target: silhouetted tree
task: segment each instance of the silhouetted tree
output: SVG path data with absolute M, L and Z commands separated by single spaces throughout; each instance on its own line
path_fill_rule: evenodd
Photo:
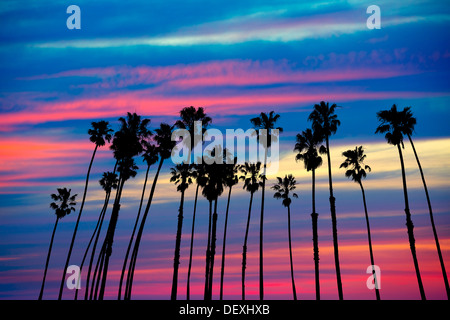
M 312 211 L 311 215 L 312 219 L 313 247 L 315 266 L 315 278 L 316 300 L 320 300 L 319 264 L 318 232 L 318 213 L 316 213 L 315 200 L 315 170 L 322 165 L 322 158 L 318 153 L 326 153 L 326 148 L 322 145 L 320 145 L 321 141 L 321 137 L 310 129 L 307 129 L 296 136 L 296 143 L 294 149 L 294 151 L 298 152 L 296 156 L 296 161 L 302 160 L 304 163 L 305 169 L 312 172 Z
M 401 167 L 404 197 L 405 205 L 406 223 L 410 247 L 412 255 L 420 293 L 422 300 L 426 299 L 419 268 L 416 253 L 415 240 L 413 231 L 414 227 L 411 217 L 409 206 L 406 178 L 403 156 L 400 144 L 403 148 L 403 139 L 402 124 L 403 118 L 401 113 L 397 111 L 396 105 L 393 105 L 390 110 L 385 110 L 377 112 L 377 118 L 381 123 L 377 128 L 375 133 L 385 134 L 385 138 L 389 144 L 395 145 L 398 149 Z
M 227 233 L 228 217 L 230 201 L 231 195 L 232 187 L 238 183 L 238 178 L 237 174 L 239 167 L 236 163 L 237 163 L 237 158 L 234 158 L 234 163 L 230 164 L 225 164 L 225 179 L 224 183 L 229 189 L 227 204 L 225 219 L 223 238 L 222 255 L 221 268 L 220 291 L 220 300 L 223 300 L 223 285 L 224 279 L 226 248 L 226 241 Z
M 150 124 L 150 119 L 143 119 L 135 113 L 132 114 L 128 112 L 126 119 L 122 117 L 118 119 L 121 124 L 120 130 L 115 133 L 111 148 L 118 163 L 119 181 L 115 199 L 105 239 L 103 245 L 103 250 L 104 260 L 103 269 L 100 269 L 101 279 L 101 283 L 99 295 L 99 300 L 103 299 L 105 289 L 110 257 L 112 253 L 112 248 L 120 207 L 120 203 L 123 189 L 125 182 L 131 178 L 136 176 L 138 168 L 134 161 L 134 157 L 143 152 L 143 142 L 151 135 L 151 131 L 146 127 Z
M 176 238 L 174 258 L 174 268 L 173 275 L 171 296 L 171 300 L 176 300 L 177 296 L 178 272 L 180 261 L 180 252 L 182 231 L 183 217 L 183 211 L 185 192 L 189 186 L 192 182 L 192 165 L 188 164 L 178 164 L 173 168 L 171 168 L 171 175 L 170 182 L 174 182 L 177 186 L 177 191 L 181 192 L 181 197 L 179 209 L 177 229 Z
M 412 139 L 411 137 L 414 131 L 414 128 L 417 122 L 411 111 L 411 107 L 406 107 L 401 113 L 402 119 L 401 130 L 403 134 L 407 136 L 409 140 L 415 156 L 419 169 L 421 176 L 427 201 L 433 233 L 435 243 L 437 250 L 444 281 L 445 286 L 448 300 L 450 298 L 450 294 L 449 283 L 441 251 L 438 237 L 434 221 L 430 197 L 426 183 L 422 167 Z
M 268 150 L 271 146 L 272 141 L 269 137 L 270 131 L 274 129 L 278 130 L 280 133 L 284 130 L 280 127 L 275 128 L 276 123 L 280 117 L 280 115 L 275 113 L 272 111 L 268 114 L 261 112 L 259 116 L 254 118 L 250 120 L 255 130 L 265 130 L 265 133 L 260 131 L 258 137 L 259 141 L 265 149 L 264 160 L 264 166 L 263 175 L 266 176 L 267 158 Z M 259 265 L 259 292 L 260 300 L 263 300 L 264 295 L 263 272 L 263 232 L 264 210 L 265 180 L 264 178 L 262 188 L 261 208 L 260 225 L 260 239 L 259 246 L 260 250 Z M 276 138 L 274 135 L 272 138 Z
M 56 218 L 55 224 L 53 229 L 49 248 L 45 267 L 43 279 L 39 296 L 38 300 L 42 300 L 45 283 L 48 267 L 49 262 L 51 254 L 54 237 L 58 222 L 62 218 L 69 214 L 73 211 L 75 211 L 76 199 L 77 194 L 71 196 L 71 189 L 63 188 L 57 188 L 58 194 L 51 194 L 51 199 L 57 202 L 50 202 L 50 208 L 55 210 Z
M 156 147 L 152 144 L 143 140 L 143 153 L 142 158 L 143 156 L 144 161 L 147 165 L 147 168 L 144 182 L 140 202 L 138 212 L 133 229 L 129 242 L 123 264 L 119 283 L 118 300 L 122 299 L 121 298 L 121 294 L 124 276 L 126 269 L 127 264 L 130 251 L 133 243 L 136 230 L 138 225 L 142 207 L 144 197 L 149 173 L 150 167 L 158 161 L 158 152 Z
M 86 177 L 85 186 L 82 200 L 79 213 L 77 219 L 72 237 L 71 243 L 69 249 L 64 268 L 62 272 L 62 277 L 60 285 L 58 300 L 61 300 L 63 291 L 66 273 L 68 267 L 76 236 L 81 215 L 83 210 L 86 197 L 90 173 L 96 152 L 98 148 L 105 145 L 105 140 L 109 142 L 112 138 L 111 134 L 113 130 L 109 128 L 109 123 L 106 121 L 101 121 L 97 122 L 91 122 L 92 128 L 87 131 L 90 136 L 90 141 L 94 143 L 95 147 L 91 158 Z
M 239 178 L 245 182 L 243 188 L 250 193 L 250 199 L 248 213 L 245 235 L 243 248 L 242 259 L 242 275 L 241 279 L 242 287 L 242 300 L 245 300 L 245 273 L 246 267 L 247 249 L 247 245 L 252 206 L 253 198 L 254 193 L 258 191 L 259 187 L 263 186 L 262 180 L 266 179 L 260 173 L 261 162 L 254 163 L 250 163 L 246 162 L 245 164 L 240 166 L 239 169 L 242 174 Z
M 335 199 L 333 193 L 330 152 L 329 143 L 329 137 L 333 134 L 335 134 L 340 123 L 335 112 L 337 105 L 333 103 L 330 107 L 328 102 L 321 101 L 320 104 L 315 104 L 313 112 L 309 115 L 308 120 L 312 122 L 313 131 L 322 137 L 321 141 L 325 140 L 326 144 L 327 157 L 328 161 L 329 190 L 330 194 L 329 198 L 332 223 L 333 242 L 336 274 L 339 300 L 343 300 L 343 294 L 339 258 L 336 214 Z
M 171 140 L 173 127 L 165 123 L 161 123 L 159 128 L 155 129 L 155 133 L 154 139 L 157 146 L 160 161 L 153 181 L 152 186 L 147 204 L 139 227 L 135 242 L 130 260 L 125 293 L 125 299 L 127 300 L 131 299 L 132 286 L 133 282 L 134 274 L 139 248 L 143 233 L 144 228 L 151 204 L 161 168 L 165 159 L 168 159 L 171 155 L 172 150 L 176 143 L 177 142 Z
M 345 160 L 340 166 L 340 168 L 346 168 L 345 177 L 350 178 L 355 182 L 358 183 L 361 189 L 362 193 L 367 228 L 369 248 L 371 263 L 372 266 L 375 265 L 374 261 L 370 229 L 369 220 L 366 203 L 365 192 L 362 183 L 362 178 L 366 178 L 367 175 L 366 170 L 371 171 L 370 166 L 364 165 L 364 161 L 366 157 L 363 147 L 359 146 L 352 150 L 348 150 L 342 153 L 343 156 L 347 158 Z M 377 300 L 380 300 L 380 296 L 378 286 L 375 269 L 372 270 L 375 284 L 375 291 Z
M 81 272 L 91 244 L 93 239 L 95 238 L 90 258 L 86 281 L 85 290 L 85 300 L 89 299 L 88 298 L 89 290 L 89 284 L 92 266 L 101 230 L 103 224 L 109 201 L 112 189 L 117 189 L 118 185 L 118 177 L 116 173 L 110 172 L 104 172 L 101 179 L 99 180 L 99 184 L 105 192 L 105 198 L 103 206 L 98 219 L 97 224 L 92 235 L 88 245 L 85 251 L 82 262 L 80 266 L 80 274 L 82 274 Z M 77 299 L 78 289 L 75 296 L 75 300 Z M 92 294 L 93 290 L 91 290 L 91 298 Z
M 291 233 L 290 205 L 292 201 L 290 195 L 291 193 L 293 198 L 298 198 L 298 195 L 292 191 L 296 189 L 296 180 L 290 173 L 289 177 L 287 174 L 284 178 L 277 177 L 278 182 L 271 188 L 275 191 L 274 198 L 278 199 L 282 199 L 282 205 L 288 208 L 288 229 L 289 247 L 290 261 L 291 275 L 293 295 L 293 299 L 297 301 L 296 287 L 295 289 L 294 273 L 292 252 Z
M 188 146 L 190 152 L 195 148 L 200 141 L 193 139 L 197 135 L 202 135 L 213 120 L 207 115 L 202 107 L 196 108 L 191 106 L 182 109 L 180 112 L 180 119 L 176 121 L 175 126 L 179 128 L 188 130 L 191 138 Z M 200 160 L 194 167 L 195 168 L 194 173 L 197 183 L 194 202 L 194 206 L 192 226 L 190 250 L 190 254 L 187 281 L 187 300 L 190 300 L 190 279 L 192 263 L 192 258 L 195 223 L 195 219 L 198 195 L 199 188 L 204 185 L 204 176 L 202 173 L 204 166 Z M 194 126 L 196 121 L 201 121 L 202 124 L 200 128 Z M 191 160 L 191 156 L 189 153 L 188 159 Z

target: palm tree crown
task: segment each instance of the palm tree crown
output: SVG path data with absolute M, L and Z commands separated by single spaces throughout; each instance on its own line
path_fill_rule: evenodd
M 278 199 L 282 199 L 282 202 L 283 206 L 287 207 L 291 204 L 291 200 L 290 196 L 292 193 L 292 197 L 297 198 L 299 198 L 297 194 L 292 191 L 296 189 L 296 181 L 292 174 L 289 174 L 284 177 L 285 178 L 277 177 L 277 184 L 276 184 L 271 188 L 276 191 L 274 194 L 274 198 Z
M 112 189 L 116 189 L 118 185 L 118 179 L 117 174 L 116 174 L 112 172 L 104 172 L 101 179 L 99 181 L 100 186 L 104 189 L 106 193 L 110 193 Z
M 186 190 L 192 182 L 192 177 L 193 173 L 192 169 L 192 165 L 186 164 L 177 164 L 175 167 L 170 169 L 171 175 L 170 182 L 174 182 L 177 186 L 177 191 L 182 192 Z
M 320 104 L 315 104 L 313 112 L 309 115 L 308 120 L 312 122 L 312 126 L 315 132 L 322 136 L 322 141 L 327 137 L 332 135 L 336 133 L 337 129 L 341 122 L 337 119 L 337 115 L 334 113 L 336 108 L 338 108 L 337 104 L 332 104 L 330 107 L 328 102 L 321 101 Z
M 349 178 L 351 177 L 354 182 L 360 183 L 362 178 L 366 178 L 366 170 L 371 171 L 371 167 L 363 163 L 366 157 L 363 147 L 359 146 L 352 150 L 348 150 L 342 153 L 343 156 L 347 158 L 345 160 L 340 166 L 340 168 L 346 168 L 344 169 L 351 168 L 346 171 L 345 176 Z
M 51 198 L 56 202 L 50 202 L 50 207 L 54 210 L 56 215 L 58 219 L 60 219 L 71 213 L 73 211 L 75 211 L 76 199 L 77 194 L 71 196 L 71 189 L 63 188 L 57 188 L 58 194 L 51 194 Z
M 253 125 L 255 130 L 265 129 L 267 133 L 261 133 L 258 135 L 258 139 L 260 142 L 267 141 L 267 147 L 265 144 L 264 147 L 270 148 L 272 143 L 271 139 L 268 139 L 269 131 L 272 129 L 277 129 L 280 133 L 283 132 L 283 128 L 279 127 L 275 127 L 276 122 L 279 120 L 280 116 L 279 114 L 275 114 L 273 110 L 269 114 L 261 112 L 259 116 L 251 119 L 250 120 Z M 275 142 L 278 137 L 272 136 Z M 263 141 L 260 140 L 260 136 L 264 137 Z
M 180 111 L 180 120 L 175 121 L 175 126 L 181 129 L 185 129 L 189 131 L 191 138 L 191 145 L 189 146 L 192 150 L 195 146 L 197 141 L 193 140 L 195 135 L 203 135 L 203 134 L 212 121 L 211 117 L 207 116 L 202 106 L 197 109 L 192 106 L 184 108 Z M 201 132 L 196 132 L 195 123 L 197 120 L 202 122 Z
M 101 120 L 103 121 L 96 122 L 92 122 L 91 124 L 93 128 L 88 130 L 88 134 L 90 135 L 90 141 L 94 143 L 98 146 L 104 146 L 105 144 L 105 140 L 109 142 L 112 138 L 112 134 L 113 130 L 109 128 L 109 123 L 106 121 Z
M 240 166 L 239 169 L 242 174 L 239 178 L 244 181 L 243 189 L 251 193 L 255 193 L 262 185 L 262 180 L 264 179 L 264 175 L 260 174 L 261 162 L 254 163 L 250 163 L 246 162 L 246 163 Z
M 321 141 L 320 135 L 310 129 L 306 129 L 306 130 L 296 136 L 296 142 L 294 150 L 298 152 L 296 155 L 296 161 L 302 160 L 304 162 L 305 168 L 308 171 L 314 170 L 322 165 L 322 157 L 317 153 L 326 153 L 326 146 L 320 145 Z

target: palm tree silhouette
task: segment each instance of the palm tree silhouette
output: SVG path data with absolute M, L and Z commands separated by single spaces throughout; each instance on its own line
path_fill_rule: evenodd
M 242 174 L 239 178 L 245 182 L 243 188 L 250 193 L 250 198 L 248 214 L 245 235 L 243 248 L 242 259 L 242 300 L 245 300 L 245 272 L 246 268 L 247 248 L 247 244 L 251 214 L 252 205 L 254 193 L 258 191 L 259 187 L 263 186 L 262 180 L 266 179 L 260 173 L 261 162 L 254 163 L 250 163 L 246 162 L 246 163 L 240 166 L 239 169 Z
M 182 231 L 183 217 L 183 211 L 185 192 L 189 186 L 192 182 L 192 165 L 188 164 L 179 164 L 172 168 L 171 169 L 171 175 L 170 182 L 174 182 L 177 186 L 177 191 L 181 192 L 181 197 L 179 209 L 177 229 L 175 248 L 174 259 L 174 268 L 173 275 L 171 296 L 171 300 L 176 300 L 177 296 L 178 272 L 180 261 L 180 251 Z
M 401 110 L 402 122 L 401 129 L 403 134 L 407 136 L 409 140 L 415 156 L 418 165 L 422 180 L 427 201 L 433 233 L 442 272 L 447 295 L 448 299 L 450 299 L 450 293 L 449 284 L 445 267 L 441 251 L 438 237 L 434 221 L 432 209 L 431 202 L 423 171 L 421 164 L 412 139 L 411 137 L 414 131 L 414 127 L 417 121 L 413 115 L 411 111 L 411 107 L 406 107 L 402 112 Z
M 49 248 L 45 267 L 43 279 L 39 296 L 38 300 L 42 300 L 45 283 L 52 247 L 55 233 L 59 220 L 69 214 L 73 211 L 75 211 L 76 199 L 77 194 L 71 196 L 71 189 L 63 188 L 57 188 L 57 194 L 51 194 L 51 199 L 57 202 L 50 203 L 50 208 L 55 210 L 56 218 L 55 224 L 53 229 Z
M 340 123 L 335 112 L 337 105 L 333 103 L 330 107 L 328 102 L 321 101 L 320 104 L 315 104 L 313 112 L 309 115 L 308 120 L 312 122 L 313 129 L 318 135 L 322 137 L 321 141 L 325 140 L 326 144 L 326 150 L 328 162 L 329 189 L 330 195 L 329 199 L 332 222 L 333 242 L 336 274 L 338 291 L 339 300 L 343 300 L 343 294 L 339 258 L 336 215 L 335 200 L 333 193 L 331 166 L 329 143 L 329 136 L 335 134 Z
M 205 166 L 207 177 L 206 183 L 203 188 L 202 193 L 209 202 L 210 213 L 209 216 L 208 239 L 208 245 L 206 253 L 205 287 L 204 296 L 205 300 L 212 300 L 212 293 L 213 275 L 216 246 L 216 242 L 217 220 L 218 216 L 217 209 L 218 197 L 223 193 L 225 184 L 225 165 L 214 162 L 214 163 Z M 223 155 L 223 160 L 225 163 L 228 154 L 227 150 L 222 151 L 221 147 L 216 147 L 211 154 L 211 157 L 214 158 L 216 152 Z M 211 217 L 213 201 L 214 203 L 214 211 Z
M 193 176 L 196 180 L 197 185 L 195 194 L 194 205 L 192 225 L 191 231 L 190 248 L 189 261 L 187 279 L 187 290 L 186 299 L 189 300 L 190 298 L 190 278 L 192 265 L 193 249 L 194 236 L 195 226 L 196 213 L 198 194 L 199 188 L 201 187 L 203 188 L 206 184 L 207 180 L 205 168 L 205 164 L 194 164 Z
M 95 147 L 91 158 L 86 177 L 85 186 L 82 200 L 79 213 L 77 219 L 72 237 L 71 243 L 69 249 L 64 268 L 62 272 L 62 277 L 60 285 L 58 300 L 61 300 L 65 281 L 66 271 L 68 267 L 76 236 L 81 216 L 83 210 L 86 197 L 90 173 L 96 152 L 98 148 L 105 145 L 105 140 L 109 142 L 112 138 L 111 134 L 113 130 L 109 128 L 109 123 L 106 121 L 101 121 L 97 122 L 91 122 L 92 129 L 87 130 L 90 137 L 90 141 L 94 143 Z
M 181 129 L 185 129 L 189 131 L 191 137 L 189 146 L 189 152 L 191 152 L 200 141 L 194 139 L 196 135 L 203 135 L 203 134 L 212 121 L 212 119 L 207 115 L 202 107 L 196 108 L 192 106 L 183 108 L 180 112 L 180 119 L 175 122 L 175 126 Z M 187 281 L 187 292 L 186 299 L 190 300 L 190 279 L 192 264 L 193 243 L 195 226 L 195 219 L 198 195 L 199 188 L 204 185 L 204 174 L 202 175 L 204 167 L 200 159 L 194 167 L 194 178 L 196 178 L 197 184 L 194 202 L 194 206 L 192 226 L 190 250 L 190 254 Z M 202 121 L 201 129 L 195 126 L 195 121 Z M 191 160 L 190 153 L 187 159 Z
M 85 251 L 82 262 L 80 266 L 80 275 L 91 244 L 94 238 L 95 238 L 90 258 L 85 289 L 85 300 L 89 299 L 88 298 L 89 290 L 89 283 L 93 261 L 101 230 L 108 205 L 112 189 L 117 189 L 118 185 L 118 178 L 116 173 L 110 172 L 104 172 L 101 179 L 99 180 L 99 184 L 105 192 L 105 198 L 103 206 L 98 219 L 97 224 L 92 235 L 88 245 Z M 75 296 L 75 300 L 77 299 L 78 289 Z M 92 296 L 92 289 L 91 291 L 91 298 Z
M 263 175 L 266 176 L 267 158 L 268 150 L 271 146 L 272 140 L 268 138 L 269 132 L 274 129 L 278 130 L 279 132 L 283 132 L 283 129 L 281 127 L 273 128 L 280 117 L 280 114 L 275 114 L 273 110 L 268 114 L 261 112 L 259 116 L 251 119 L 250 120 L 253 125 L 255 130 L 266 130 L 259 132 L 258 139 L 265 149 L 264 160 L 264 166 Z M 263 300 L 264 295 L 263 272 L 263 231 L 264 211 L 265 179 L 263 179 L 262 192 L 261 204 L 260 227 L 260 236 L 259 247 L 260 251 L 259 264 L 259 294 L 260 300 Z M 276 138 L 274 135 L 270 138 Z
M 121 124 L 120 130 L 115 133 L 111 148 L 118 163 L 119 181 L 115 199 L 107 232 L 103 245 L 104 265 L 100 270 L 101 278 L 101 282 L 99 296 L 99 300 L 103 299 L 105 289 L 110 257 L 112 253 L 112 248 L 120 207 L 120 203 L 123 189 L 125 182 L 131 178 L 136 176 L 138 168 L 134 161 L 134 157 L 143 152 L 143 143 L 151 134 L 147 127 L 151 121 L 148 119 L 143 119 L 135 113 L 132 114 L 128 112 L 126 119 L 122 117 L 118 119 Z
M 422 300 L 426 300 L 425 294 L 422 282 L 418 263 L 416 253 L 414 233 L 413 231 L 414 227 L 411 217 L 411 213 L 410 213 L 405 170 L 403 157 L 400 145 L 403 147 L 403 131 L 402 133 L 403 118 L 401 113 L 397 111 L 396 105 L 393 105 L 390 110 L 385 110 L 377 112 L 377 118 L 381 123 L 377 128 L 375 133 L 385 134 L 385 138 L 389 144 L 391 144 L 397 147 L 399 153 L 402 175 L 403 189 L 405 205 L 406 223 L 410 247 L 412 255 L 421 298 Z
M 311 215 L 312 219 L 313 246 L 315 266 L 315 278 L 316 300 L 320 300 L 319 264 L 318 232 L 318 213 L 316 213 L 315 200 L 315 170 L 322 165 L 322 158 L 318 152 L 325 153 L 327 149 L 322 145 L 320 145 L 321 141 L 321 137 L 310 129 L 307 129 L 296 136 L 296 142 L 294 150 L 298 152 L 296 156 L 296 161 L 303 160 L 306 171 L 312 171 L 312 211 Z
M 373 266 L 375 265 L 374 261 L 370 229 L 369 220 L 366 203 L 365 192 L 362 183 L 362 178 L 366 178 L 367 175 L 366 170 L 371 171 L 370 166 L 364 165 L 364 161 L 366 157 L 363 147 L 359 146 L 352 150 L 343 151 L 342 155 L 346 158 L 344 162 L 340 165 L 340 168 L 344 168 L 348 170 L 344 173 L 347 178 L 351 178 L 354 182 L 358 183 L 361 189 L 362 193 L 367 228 L 369 249 L 370 254 L 371 264 Z M 378 284 L 376 277 L 375 268 L 372 272 L 374 277 L 375 287 L 376 299 L 380 301 L 380 296 Z
M 138 225 L 142 207 L 144 197 L 149 173 L 150 167 L 158 161 L 158 152 L 156 146 L 146 141 L 143 141 L 143 153 L 142 157 L 147 166 L 144 182 L 140 202 L 138 212 L 133 229 L 129 242 L 123 264 L 119 283 L 118 300 L 122 299 L 121 298 L 121 294 L 123 282 L 129 255 L 134 239 L 135 233 Z
M 227 231 L 228 219 L 229 207 L 231 195 L 232 187 L 238 183 L 238 178 L 237 174 L 239 167 L 237 164 L 237 159 L 235 156 L 233 164 L 225 164 L 225 179 L 224 183 L 229 189 L 227 204 L 225 219 L 223 238 L 222 255 L 221 268 L 220 291 L 220 300 L 223 300 L 223 285 L 224 279 L 225 263 L 226 241 Z
M 142 237 L 145 224 L 153 198 L 157 182 L 161 168 L 165 159 L 167 159 L 171 156 L 171 152 L 176 143 L 176 142 L 171 139 L 173 127 L 165 123 L 161 123 L 159 128 L 155 129 L 155 133 L 154 139 L 157 145 L 157 148 L 160 160 L 152 185 L 149 197 L 138 231 L 130 260 L 125 293 L 125 299 L 130 301 L 131 296 L 134 274 L 140 244 Z
M 278 199 L 282 199 L 282 205 L 288 208 L 288 227 L 289 249 L 290 259 L 291 275 L 293 295 L 293 299 L 297 301 L 296 287 L 295 289 L 294 273 L 292 252 L 291 235 L 290 205 L 293 200 L 289 197 L 291 192 L 293 198 L 298 198 L 298 195 L 292 191 L 296 189 L 296 181 L 294 177 L 290 174 L 283 178 L 277 177 L 278 183 L 271 187 L 275 191 L 274 198 Z

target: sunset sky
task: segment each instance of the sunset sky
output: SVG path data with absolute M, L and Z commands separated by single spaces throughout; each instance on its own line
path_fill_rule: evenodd
M 285 128 L 280 137 L 279 172 L 268 177 L 266 192 L 264 231 L 265 299 L 292 299 L 287 232 L 287 212 L 270 188 L 279 176 L 292 173 L 296 177 L 298 198 L 291 205 L 295 279 L 299 299 L 315 299 L 311 217 L 311 173 L 294 160 L 295 135 L 312 125 L 306 120 L 315 103 L 325 100 L 340 106 L 336 112 L 342 124 L 330 141 L 344 299 L 375 299 L 375 293 L 366 287 L 370 262 L 362 197 L 358 185 L 344 177 L 342 152 L 363 144 L 372 171 L 364 182 L 371 227 L 375 263 L 381 268 L 381 299 L 420 299 L 406 228 L 400 165 L 397 148 L 386 143 L 383 136 L 374 134 L 378 123 L 376 112 L 396 105 L 401 109 L 409 105 L 418 121 L 413 137 L 426 177 L 444 261 L 450 276 L 450 52 L 450 5 L 438 0 L 386 1 L 113 1 L 33 1 L 3 0 L 0 7 L 0 299 L 38 299 L 55 214 L 48 206 L 57 187 L 71 188 L 81 202 L 86 172 L 95 145 L 90 142 L 87 132 L 92 121 L 107 120 L 115 131 L 119 126 L 117 118 L 133 111 L 151 120 L 150 130 L 164 122 L 173 124 L 183 106 L 203 107 L 213 121 L 211 127 L 221 130 L 251 127 L 250 118 L 273 110 L 281 116 L 277 125 Z M 177 218 L 180 194 L 169 180 L 170 160 L 162 168 L 140 249 L 133 291 L 133 299 L 170 299 Z M 419 265 L 427 299 L 447 299 L 421 179 L 411 146 L 406 140 L 404 152 L 408 187 Z M 249 195 L 240 184 L 233 188 L 228 226 L 224 298 L 240 300 L 241 262 Z M 125 185 L 105 294 L 106 298 L 116 299 L 122 262 L 138 208 L 146 167 L 138 158 L 139 174 Z M 326 162 L 317 172 L 316 198 L 318 214 L 321 293 L 323 299 L 337 299 Z M 108 145 L 99 149 L 92 168 L 89 190 L 70 264 L 79 264 L 103 204 L 104 194 L 98 182 L 103 172 L 113 170 L 114 160 Z M 61 275 L 78 210 L 60 221 L 56 233 L 43 299 L 56 299 Z M 202 197 L 198 202 L 191 287 L 191 298 L 203 300 L 203 294 L 209 203 Z M 258 251 L 261 192 L 254 198 L 249 240 L 246 286 L 248 299 L 258 299 Z M 191 225 L 195 185 L 186 192 L 178 291 L 180 299 L 185 299 Z M 219 296 L 220 266 L 227 193 L 220 197 L 213 299 Z M 81 30 L 68 30 L 66 7 L 76 3 L 81 9 Z M 368 6 L 375 4 L 381 8 L 381 30 L 369 30 L 366 25 Z M 75 294 L 66 288 L 63 299 L 72 299 Z M 156 170 L 156 164 L 150 171 L 150 184 Z

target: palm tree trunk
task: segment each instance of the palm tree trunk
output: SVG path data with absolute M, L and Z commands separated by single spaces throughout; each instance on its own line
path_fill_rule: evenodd
M 208 294 L 208 299 L 206 300 L 212 300 L 213 275 L 215 257 L 216 249 L 216 242 L 217 220 L 218 216 L 217 211 L 217 197 L 215 201 L 212 226 L 211 245 L 211 256 L 208 287 L 209 285 Z
M 228 216 L 230 200 L 232 187 L 229 187 L 229 191 L 227 205 L 225 220 L 224 231 L 223 239 L 222 258 L 221 271 L 220 290 L 220 300 L 223 300 L 223 283 L 224 279 L 225 259 L 226 239 L 227 232 L 227 228 Z
M 206 257 L 205 278 L 204 299 L 205 300 L 207 300 L 208 293 L 209 287 L 209 280 L 210 264 L 210 260 L 211 240 L 211 232 L 212 212 L 212 201 L 209 201 L 209 214 L 208 235 L 208 240 L 206 253 Z
M 115 201 L 111 215 L 110 223 L 109 224 L 105 241 L 106 245 L 104 266 L 102 272 L 102 278 L 99 295 L 99 300 L 103 300 L 106 283 L 110 257 L 112 253 L 112 249 L 115 231 L 118 219 L 120 208 L 120 201 L 125 181 L 126 180 L 122 180 L 120 185 L 118 198 Z
M 315 175 L 315 171 L 313 168 L 312 173 L 312 206 L 313 212 L 311 215 L 312 219 L 313 239 L 314 265 L 315 263 L 315 282 L 316 296 L 316 300 L 320 300 L 320 293 L 319 270 L 319 259 L 318 236 L 318 215 L 315 211 Z
M 329 186 L 330 196 L 329 200 L 330 202 L 330 207 L 332 222 L 332 229 L 333 237 L 334 253 L 336 274 L 337 284 L 338 290 L 339 300 L 343 300 L 343 294 L 341 276 L 339 258 L 337 230 L 336 210 L 335 205 L 335 199 L 333 195 L 332 179 L 331 168 L 331 163 L 329 145 L 329 140 L 327 135 L 326 140 L 327 155 L 328 163 Z
M 195 196 L 193 214 L 192 227 L 190 245 L 190 253 L 188 270 L 187 281 L 187 290 L 186 299 L 189 300 L 190 298 L 190 279 L 192 263 L 193 250 L 194 232 L 195 224 L 196 210 L 198 194 L 199 189 L 200 185 L 198 183 L 197 185 Z
M 259 257 L 259 294 L 260 300 L 263 300 L 264 296 L 263 272 L 263 230 L 264 210 L 265 188 L 266 175 L 267 155 L 268 149 L 267 151 L 268 145 L 265 149 L 264 168 L 264 174 L 263 172 L 264 177 L 262 187 L 261 209 L 260 222 L 260 227 L 259 252 L 260 256 Z
M 130 239 L 124 260 L 120 278 L 118 294 L 118 300 L 122 299 L 121 298 L 121 294 L 123 281 L 129 254 L 133 243 L 135 232 L 136 231 L 139 220 L 143 202 L 143 200 L 145 193 L 146 185 L 147 183 L 150 166 L 148 164 L 147 168 L 144 183 L 139 206 L 138 212 Z
M 180 262 L 180 251 L 182 231 L 183 218 L 183 214 L 184 196 L 185 192 L 183 190 L 181 193 L 181 198 L 179 210 L 176 240 L 174 258 L 174 268 L 172 286 L 171 296 L 171 300 L 176 300 L 177 296 L 178 271 Z
M 370 229 L 369 220 L 366 203 L 365 192 L 363 186 L 361 182 L 359 182 L 359 184 L 361 188 L 364 206 L 366 223 L 367 227 L 368 236 L 369 250 L 370 254 L 371 264 L 373 266 L 375 265 L 374 260 L 372 246 Z M 375 269 L 373 267 L 372 273 L 374 278 L 375 286 L 376 299 L 380 301 L 380 296 L 378 282 L 377 282 Z
M 292 252 L 291 233 L 291 227 L 290 210 L 290 206 L 288 206 L 288 229 L 289 245 L 290 263 L 291 271 L 291 275 L 293 294 L 293 299 L 296 300 L 297 300 L 297 296 L 296 291 L 294 278 L 293 259 Z
M 104 204 L 101 211 L 96 225 L 87 247 L 83 256 L 83 258 L 80 267 L 80 274 L 82 274 L 82 269 L 84 265 L 84 263 L 86 259 L 91 245 L 96 235 L 96 234 L 100 232 L 101 224 L 104 216 L 104 212 L 106 211 L 108 196 L 106 195 L 105 197 Z M 88 277 L 86 283 L 85 290 L 86 294 L 88 291 L 89 277 Z M 78 285 L 75 292 L 75 298 L 73 299 L 77 300 L 78 294 L 79 292 Z
M 422 300 L 426 300 L 425 294 L 422 282 L 417 258 L 416 254 L 415 241 L 413 230 L 414 226 L 412 221 L 410 212 L 409 205 L 407 190 L 406 177 L 403 157 L 401 149 L 400 144 L 397 144 L 401 165 L 404 196 L 405 204 L 406 224 L 408 232 L 408 236 L 415 269 L 421 297 Z
M 59 293 L 58 300 L 61 300 L 63 291 L 66 273 L 67 268 L 68 268 L 71 255 L 79 223 L 83 209 L 87 192 L 89 177 L 91 169 L 96 152 L 98 148 L 98 146 L 96 143 L 91 159 L 87 173 L 83 197 L 76 223 L 68 253 L 65 264 L 62 274 L 62 280 L 61 278 Z
M 434 220 L 431 203 L 424 175 L 421 164 L 418 157 L 414 144 L 412 140 L 411 135 L 407 134 L 412 147 L 418 165 L 422 180 L 426 196 L 428 206 L 429 210 L 430 218 L 431 223 L 434 237 L 437 250 L 440 263 L 444 281 L 447 295 L 447 298 L 450 299 L 450 292 L 449 283 L 441 251 L 438 237 L 435 225 Z
M 243 257 L 242 262 L 242 300 L 245 300 L 245 271 L 246 267 L 247 249 L 247 244 L 249 229 L 250 220 L 251 216 L 251 212 L 253 197 L 254 192 L 251 192 L 249 207 L 247 222 L 245 236 L 243 248 L 243 252 L 242 257 Z
M 45 283 L 48 267 L 51 254 L 54 237 L 55 233 L 58 223 L 59 218 L 56 218 L 55 224 L 53 229 L 51 239 L 47 257 L 46 262 L 43 279 L 39 296 L 38 300 L 42 300 Z
M 140 242 L 142 237 L 143 231 L 148 214 L 152 201 L 160 171 L 163 164 L 164 160 L 165 159 L 161 158 L 153 181 L 152 186 L 149 197 L 143 217 L 141 221 L 140 225 L 134 246 L 132 256 L 130 260 L 129 269 L 127 276 L 127 282 L 126 286 L 125 299 L 130 300 L 131 298 L 131 294 L 136 263 L 139 249 Z

